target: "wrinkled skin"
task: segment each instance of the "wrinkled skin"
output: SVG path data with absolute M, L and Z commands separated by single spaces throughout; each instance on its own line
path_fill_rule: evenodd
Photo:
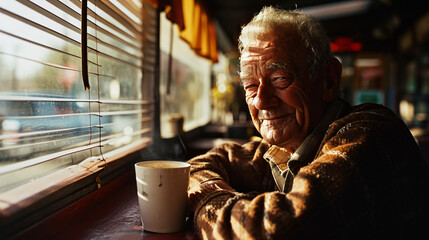
M 295 151 L 309 132 L 313 129 L 322 116 L 327 104 L 335 99 L 341 74 L 341 66 L 337 59 L 332 59 L 311 79 L 309 75 L 309 68 L 307 64 L 307 51 L 301 43 L 296 34 L 278 33 L 271 31 L 246 44 L 243 50 L 240 61 L 241 71 L 240 75 L 246 94 L 246 100 L 254 124 L 265 140 L 272 144 L 282 147 L 291 152 Z

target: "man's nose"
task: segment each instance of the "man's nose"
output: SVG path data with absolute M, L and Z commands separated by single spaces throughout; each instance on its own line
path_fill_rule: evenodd
M 267 109 L 270 107 L 274 106 L 278 101 L 277 97 L 275 95 L 275 88 L 269 83 L 262 80 L 260 80 L 260 83 L 258 89 L 257 94 L 254 100 L 254 104 L 257 109 L 262 110 Z

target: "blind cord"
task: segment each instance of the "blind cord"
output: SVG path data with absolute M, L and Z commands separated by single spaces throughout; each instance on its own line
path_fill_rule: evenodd
M 90 89 L 88 72 L 88 68 L 87 61 L 88 63 L 87 41 L 87 15 L 88 11 L 87 6 L 87 0 L 82 0 L 81 5 L 82 3 L 81 10 L 81 53 L 82 77 L 84 88 L 85 91 Z M 89 127 L 90 132 L 89 139 L 89 145 L 93 144 L 92 143 L 93 132 L 92 131 L 92 119 L 91 115 L 89 117 Z M 88 106 L 88 110 L 91 114 L 91 104 L 89 102 Z M 91 93 L 92 92 L 88 91 L 88 95 L 89 101 L 91 98 Z M 93 150 L 91 147 L 90 152 L 90 156 L 93 157 Z
M 81 50 L 82 70 L 82 78 L 85 91 L 90 89 L 90 87 L 88 73 L 88 62 L 87 41 L 87 0 L 82 0 L 82 4 L 81 23 Z

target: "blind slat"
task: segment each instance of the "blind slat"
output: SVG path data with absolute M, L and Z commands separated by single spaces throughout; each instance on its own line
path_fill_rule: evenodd
M 0 135 L 0 140 L 4 140 L 18 138 L 22 138 L 33 137 L 39 135 L 47 135 L 59 133 L 67 133 L 73 131 L 84 129 L 89 129 L 90 127 L 91 126 L 87 126 L 85 127 L 77 127 L 61 129 L 49 130 L 41 131 L 27 132 L 23 132 L 14 134 Z
M 66 114 L 50 115 L 46 115 L 28 116 L 4 116 L 0 117 L 0 120 L 10 119 L 23 120 L 39 119 L 58 118 L 72 117 L 79 116 L 89 116 L 91 115 L 98 116 L 98 113 L 64 113 Z
M 105 123 L 103 124 L 102 125 L 103 128 L 107 128 L 111 126 L 114 126 L 121 123 L 129 123 L 129 125 L 136 124 L 144 123 L 152 121 L 153 118 L 151 117 L 143 117 L 140 119 L 135 119 L 133 120 L 125 119 L 109 123 Z
M 113 4 L 111 2 L 104 0 L 89 0 L 89 1 L 102 10 L 107 13 L 124 26 L 130 30 L 137 33 L 137 34 L 141 34 L 142 29 L 140 25 L 134 21 L 129 17 L 125 14 Z
M 142 64 L 139 60 L 140 64 L 133 63 L 119 58 L 117 57 L 111 56 L 113 55 L 106 54 L 102 52 L 98 52 L 97 50 L 97 54 L 100 54 L 98 55 L 104 56 L 116 61 L 120 62 L 124 64 L 138 68 L 140 68 Z M 89 46 L 88 49 L 90 49 Z
M 8 53 L 0 51 L 0 54 L 6 55 L 14 57 L 25 60 L 35 62 L 41 64 L 58 69 L 74 71 L 78 72 L 82 72 L 80 70 L 73 68 L 60 65 L 49 63 L 45 62 L 30 58 Z
M 28 160 L 16 163 L 14 163 L 4 166 L 0 167 L 0 175 L 1 175 L 19 170 L 39 164 L 56 159 L 60 157 L 87 150 L 94 148 L 100 147 L 100 144 L 96 143 L 96 144 L 87 145 L 83 146 L 54 153 L 43 156 Z
M 51 139 L 48 137 L 38 137 L 23 139 L 29 141 L 35 141 L 31 143 L 25 143 L 18 145 L 7 144 L 0 148 L 2 151 L 19 150 L 25 149 L 27 148 L 31 148 L 32 152 L 36 151 L 40 155 L 53 152 L 59 149 L 63 150 L 72 148 L 78 145 L 80 146 L 87 145 L 92 142 L 93 143 L 98 141 L 90 141 L 91 133 L 88 133 L 80 135 L 74 135 L 57 139 Z M 24 153 L 23 157 L 27 157 L 26 153 Z M 18 153 L 14 155 L 23 155 Z M 74 144 L 71 146 L 70 141 Z M 74 140 L 80 140 L 78 141 L 72 141 Z M 60 142 L 65 142 L 63 144 Z
M 104 136 L 102 137 L 103 141 L 104 144 L 108 144 L 116 140 L 120 137 L 125 136 L 123 133 L 116 133 L 118 134 L 107 135 L 109 136 Z M 131 136 L 129 137 L 136 136 L 146 134 L 151 132 L 151 129 L 149 128 L 145 128 L 141 129 L 132 133 L 132 134 L 126 136 Z
M 84 99 L 64 98 L 60 98 L 60 96 L 50 97 L 46 97 L 26 96 L 20 96 L 14 95 L 16 96 L 10 95 L 0 95 L 0 101 L 32 101 L 51 102 L 75 102 L 92 103 L 96 103 L 99 101 L 96 99 Z
M 0 95 L 0 101 L 34 101 L 55 102 L 71 102 L 92 103 L 112 104 L 121 105 L 146 105 L 153 104 L 153 102 L 151 101 L 139 100 L 106 100 L 90 99 L 86 99 L 64 98 L 60 98 L 60 96 L 54 97 L 43 97 L 29 96 L 25 96 L 19 95 L 21 96 L 5 95 Z
M 100 103 L 105 104 L 112 104 L 129 105 L 144 105 L 153 104 L 153 102 L 152 101 L 138 100 L 99 100 Z
M 115 116 L 124 115 L 128 115 L 139 114 L 152 112 L 148 109 L 137 109 L 137 110 L 119 111 L 104 112 L 100 112 L 100 116 Z
M 17 39 L 27 42 L 31 44 L 36 45 L 40 47 L 61 53 L 66 55 L 69 56 L 75 57 L 75 58 L 79 59 L 82 58 L 78 55 L 67 52 L 57 48 L 54 48 L 50 46 L 33 41 L 30 39 L 21 37 L 17 35 L 7 32 L 4 31 L 0 29 L 0 33 L 4 34 Z M 88 62 L 94 65 L 98 65 L 96 63 L 90 60 L 88 60 Z
M 57 69 L 68 70 L 81 73 L 83 71 L 75 68 L 64 66 L 51 63 L 49 63 L 41 61 L 31 58 L 20 56 L 13 54 L 0 51 L 0 54 L 6 55 L 10 56 L 29 61 L 41 64 L 47 66 Z M 89 74 L 108 78 L 116 78 L 116 76 L 114 76 L 88 71 Z M 120 59 L 113 59 L 116 60 L 127 65 L 138 68 L 139 66 L 136 65 L 128 62 L 126 62 Z M 111 58 L 113 57 L 109 56 L 107 57 Z M 89 59 L 88 62 L 90 62 Z

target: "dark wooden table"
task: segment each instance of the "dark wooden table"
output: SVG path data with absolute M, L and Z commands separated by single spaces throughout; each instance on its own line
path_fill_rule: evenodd
M 140 217 L 134 171 L 130 170 L 116 180 L 108 184 L 102 188 L 64 209 L 57 214 L 41 223 L 37 226 L 20 235 L 17 239 L 123 239 L 170 240 L 178 240 L 180 239 L 193 240 L 199 239 L 193 231 L 192 223 L 188 223 L 186 229 L 180 232 L 175 233 L 163 234 L 148 232 L 143 230 Z

